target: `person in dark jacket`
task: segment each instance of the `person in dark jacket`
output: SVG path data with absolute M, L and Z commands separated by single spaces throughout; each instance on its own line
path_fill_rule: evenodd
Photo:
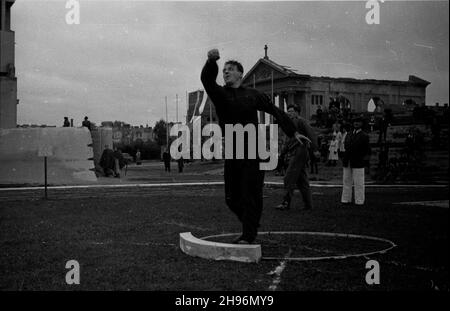
M 295 136 L 300 141 L 305 137 L 296 131 L 295 126 L 288 115 L 274 105 L 269 97 L 255 89 L 242 87 L 243 67 L 238 61 L 228 61 L 224 64 L 223 75 L 225 86 L 219 86 L 216 82 L 219 69 L 216 62 L 220 58 L 218 49 L 208 51 L 208 58 L 201 72 L 201 80 L 207 94 L 214 104 L 219 120 L 219 124 L 224 134 L 225 124 L 235 125 L 240 124 L 244 126 L 251 124 L 258 128 L 258 111 L 263 111 L 274 116 L 285 133 L 290 137 Z M 224 167 L 225 191 L 225 202 L 242 224 L 242 235 L 236 239 L 233 243 L 244 244 L 252 244 L 256 238 L 263 206 L 263 193 L 264 171 L 259 169 L 260 159 L 250 159 L 246 151 L 244 159 L 237 159 L 234 154 L 232 159 L 226 159 Z M 244 144 L 248 146 L 248 138 Z
M 136 165 L 140 165 L 142 164 L 141 153 L 139 149 L 137 149 L 136 156 L 136 161 L 135 159 Z
M 171 166 L 171 158 L 170 154 L 166 149 L 163 154 L 163 162 L 164 160 L 165 170 L 166 172 L 170 172 Z
M 63 127 L 70 127 L 70 122 L 68 118 L 69 117 L 64 117 Z
M 113 157 L 114 155 L 114 177 L 119 178 L 120 178 L 121 172 L 121 171 L 126 164 L 126 161 L 120 149 L 116 148 L 114 148 Z
M 85 127 L 87 127 L 89 130 L 90 132 L 92 129 L 92 125 L 90 121 L 89 121 L 87 116 L 85 116 L 84 119 L 83 123 L 82 121 L 82 126 Z
M 318 174 L 318 163 L 320 160 L 320 151 L 314 152 L 310 149 L 309 152 L 309 160 L 310 170 L 310 174 Z
M 282 203 L 275 208 L 281 210 L 285 210 L 290 208 L 290 204 L 294 193 L 295 187 L 299 189 L 302 195 L 304 205 L 303 209 L 307 210 L 312 208 L 312 199 L 306 167 L 309 159 L 309 154 L 311 150 L 315 156 L 319 156 L 317 141 L 317 136 L 306 120 L 300 117 L 298 105 L 290 105 L 288 108 L 288 113 L 295 125 L 297 131 L 307 137 L 308 141 L 302 145 L 293 137 L 286 145 L 287 150 L 282 153 L 289 153 L 289 164 L 284 179 L 284 185 L 286 192 Z
M 181 158 L 177 160 L 178 166 L 178 172 L 181 173 L 183 172 L 184 165 L 184 161 L 183 157 L 179 157 Z
M 102 153 L 99 164 L 102 168 L 104 172 L 105 177 L 107 177 L 111 175 L 115 176 L 115 161 L 114 150 L 110 149 L 108 145 L 105 145 L 105 148 Z
M 353 130 L 347 134 L 345 142 L 345 150 L 343 160 L 343 186 L 341 200 L 342 204 L 352 204 L 352 188 L 354 185 L 355 199 L 355 204 L 360 206 L 364 205 L 365 199 L 365 183 L 364 179 L 365 175 L 365 167 L 367 163 L 367 157 L 370 153 L 369 137 L 362 129 L 363 121 L 363 117 L 356 117 L 353 121 Z

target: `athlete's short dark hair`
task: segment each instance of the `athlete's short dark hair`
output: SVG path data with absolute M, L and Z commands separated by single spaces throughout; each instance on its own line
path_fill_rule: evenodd
M 293 104 L 289 104 L 287 108 L 289 110 L 291 108 L 292 108 L 298 113 L 300 113 L 300 107 L 297 105 Z
M 223 65 L 227 65 L 227 64 L 231 65 L 235 65 L 237 68 L 239 72 L 243 73 L 244 71 L 242 64 L 240 62 L 233 60 L 229 60 Z

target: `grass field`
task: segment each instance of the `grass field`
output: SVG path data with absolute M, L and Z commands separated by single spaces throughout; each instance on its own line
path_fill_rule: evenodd
M 196 237 L 241 231 L 238 222 L 225 205 L 223 197 L 223 186 L 179 186 L 152 188 L 98 188 L 49 190 L 50 200 L 42 200 L 42 190 L 0 191 L 0 290 L 263 290 L 268 290 L 273 284 L 275 276 L 271 273 L 281 262 L 276 260 L 263 260 L 257 264 L 207 260 L 188 256 L 179 249 L 179 233 L 189 231 Z M 387 253 L 371 256 L 380 263 L 381 284 L 369 286 L 365 281 L 367 258 L 303 262 L 288 261 L 276 290 L 449 290 L 448 208 L 414 205 L 401 205 L 395 203 L 419 201 L 448 200 L 448 188 L 366 188 L 367 203 L 364 208 L 338 206 L 340 188 L 313 187 L 315 210 L 302 212 L 297 209 L 281 212 L 273 209 L 282 196 L 282 189 L 266 187 L 261 231 L 317 231 L 369 235 L 391 240 L 398 246 Z M 318 252 L 341 252 L 369 249 L 375 246 L 357 242 L 302 238 L 305 243 L 310 241 Z M 80 263 L 81 276 L 80 285 L 66 285 L 66 262 L 73 259 Z M 263 256 L 268 253 L 284 256 L 284 247 L 270 248 L 261 236 Z M 277 239 L 280 244 L 301 244 L 291 236 Z M 301 205 L 300 197 L 297 192 L 294 204 Z M 299 248 L 295 256 L 308 255 Z

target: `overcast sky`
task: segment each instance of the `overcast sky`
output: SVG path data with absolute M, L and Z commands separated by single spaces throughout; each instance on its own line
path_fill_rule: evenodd
M 62 126 L 63 116 L 74 118 L 75 125 L 79 125 L 85 115 L 98 124 L 106 120 L 120 120 L 136 125 L 153 126 L 156 121 L 165 117 L 164 97 L 168 96 L 169 120 L 176 121 L 175 95 L 179 95 L 179 121 L 186 116 L 186 91 L 193 91 L 202 87 L 199 77 L 209 49 L 218 48 L 222 56 L 219 65 L 228 59 L 239 59 L 247 71 L 264 55 L 263 45 L 269 45 L 269 58 L 280 64 L 289 66 L 301 73 L 322 76 L 406 80 L 411 73 L 431 82 L 427 89 L 427 104 L 449 102 L 449 1 L 399 2 L 386 1 L 381 4 L 380 25 L 368 25 L 365 21 L 367 10 L 364 1 L 340 2 L 200 2 L 102 1 L 81 1 L 80 25 L 66 25 L 66 1 L 39 1 L 17 0 L 12 9 L 12 28 L 16 34 L 16 74 L 18 78 L 18 124 L 32 123 Z

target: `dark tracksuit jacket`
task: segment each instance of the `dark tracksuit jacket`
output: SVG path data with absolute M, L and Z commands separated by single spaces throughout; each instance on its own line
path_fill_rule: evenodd
M 345 146 L 345 151 L 343 159 L 343 166 L 353 168 L 364 168 L 366 165 L 365 161 L 366 157 L 370 154 L 370 150 L 369 137 L 364 131 L 361 130 L 357 133 L 348 133 L 344 142 Z
M 295 126 L 287 114 L 273 104 L 268 96 L 254 89 L 242 87 L 236 88 L 219 86 L 216 82 L 218 67 L 216 61 L 208 60 L 204 66 L 201 75 L 201 80 L 206 91 L 215 106 L 220 126 L 224 134 L 225 124 L 240 124 L 244 125 L 251 124 L 258 125 L 257 111 L 263 111 L 274 116 L 283 130 L 291 138 L 295 132 Z M 236 214 L 243 226 L 242 238 L 251 242 L 255 239 L 261 216 L 263 204 L 263 192 L 264 172 L 259 169 L 260 159 L 248 159 L 246 152 L 244 159 L 226 159 L 224 172 L 226 205 Z
M 165 170 L 170 172 L 171 157 L 169 152 L 164 152 L 163 155 L 163 159 L 165 166 Z

